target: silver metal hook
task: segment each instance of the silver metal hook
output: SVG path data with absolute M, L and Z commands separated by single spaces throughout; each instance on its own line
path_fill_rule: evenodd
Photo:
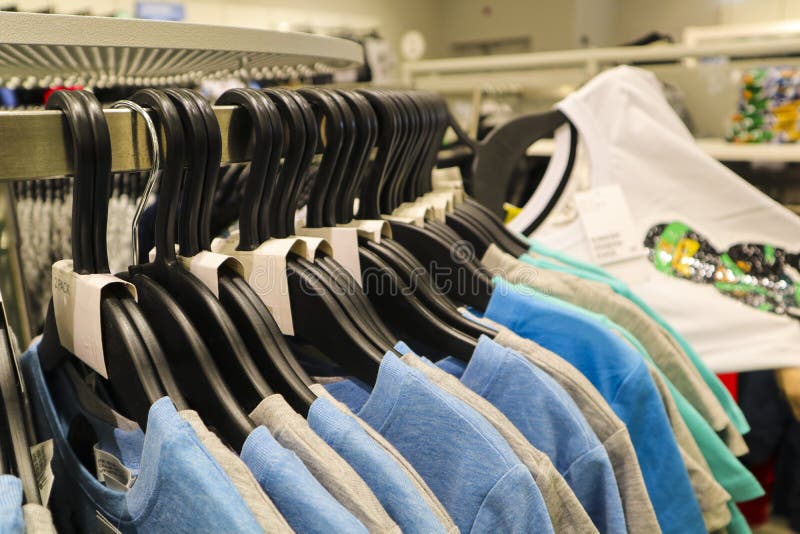
M 152 155 L 152 166 L 145 187 L 144 191 L 137 205 L 132 224 L 132 251 L 133 257 L 132 264 L 137 263 L 139 258 L 139 238 L 138 233 L 139 221 L 150 196 L 155 186 L 160 169 L 160 152 L 158 140 L 158 133 L 153 121 L 145 109 L 135 102 L 128 100 L 121 100 L 112 104 L 110 108 L 128 108 L 141 116 L 145 122 L 149 135 Z

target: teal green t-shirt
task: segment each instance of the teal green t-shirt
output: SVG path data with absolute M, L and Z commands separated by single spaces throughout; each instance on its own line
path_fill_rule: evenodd
M 640 342 L 628 331 L 602 314 L 595 313 L 552 296 L 541 293 L 531 288 L 525 288 L 535 297 L 545 299 L 558 305 L 593 318 L 624 338 L 657 370 L 667 386 L 674 400 L 680 414 L 690 431 L 708 464 L 715 479 L 737 502 L 744 502 L 761 496 L 765 492 L 752 474 L 733 454 L 702 416 L 674 386 L 664 374 L 660 372 Z
M 524 253 L 519 259 L 527 263 L 541 268 L 568 273 L 589 280 L 604 283 L 610 287 L 618 294 L 622 295 L 635 304 L 661 326 L 680 346 L 690 359 L 739 432 L 743 435 L 751 430 L 744 415 L 728 391 L 715 374 L 709 369 L 687 341 L 666 321 L 645 302 L 634 293 L 630 289 L 624 282 L 616 278 L 600 267 L 570 257 L 560 252 L 541 245 L 530 239 L 531 251 L 547 257 L 536 257 Z

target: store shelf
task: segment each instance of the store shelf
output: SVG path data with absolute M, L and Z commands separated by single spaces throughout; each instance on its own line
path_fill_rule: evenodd
M 723 139 L 709 138 L 701 138 L 696 140 L 699 147 L 709 155 L 720 161 L 748 161 L 771 162 L 800 162 L 800 144 L 743 144 L 729 143 Z M 552 139 L 541 139 L 527 149 L 527 155 L 542 156 L 549 156 L 553 153 L 554 144 Z
M 693 45 L 681 44 L 666 44 L 654 46 L 636 46 L 580 49 L 546 52 L 539 52 L 412 61 L 402 64 L 404 82 L 413 86 L 418 78 L 427 76 L 440 77 L 456 74 L 476 74 L 475 84 L 479 86 L 487 72 L 524 71 L 533 69 L 583 67 L 589 76 L 597 74 L 603 66 L 623 64 L 674 61 L 689 59 L 726 57 L 730 58 L 781 57 L 787 54 L 800 51 L 800 37 L 790 37 L 784 39 L 750 40 L 732 43 L 710 43 Z
M 112 18 L 0 12 L 0 83 L 21 82 L 32 79 L 113 81 L 132 85 L 170 83 L 183 80 L 213 77 L 245 70 L 250 71 L 280 66 L 325 66 L 329 68 L 341 68 L 362 63 L 363 53 L 360 44 L 346 40 L 308 34 L 169 22 Z

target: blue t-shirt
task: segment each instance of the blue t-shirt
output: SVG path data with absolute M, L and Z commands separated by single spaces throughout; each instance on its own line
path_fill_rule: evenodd
M 612 466 L 605 449 L 567 392 L 548 375 L 519 354 L 498 344 L 485 336 L 481 336 L 468 364 L 449 358 L 449 362 L 439 366 L 460 378 L 463 384 L 490 402 L 509 419 L 534 447 L 548 455 L 601 533 L 627 532 L 620 494 Z
M 23 495 L 21 481 L 17 478 L 11 475 L 0 475 L 0 533 L 5 534 L 23 534 L 24 530 L 24 524 L 22 510 L 22 497 Z
M 109 524 L 123 533 L 144 532 L 258 532 L 260 527 L 228 476 L 205 449 L 189 424 L 180 417 L 170 399 L 165 397 L 154 403 L 149 410 L 147 433 L 137 441 L 142 445 L 139 455 L 130 446 L 137 439 L 129 439 L 140 430 L 117 435 L 125 445 L 116 449 L 109 439 L 115 435 L 109 424 L 81 409 L 72 385 L 62 367 L 44 375 L 35 346 L 22 356 L 21 364 L 26 384 L 29 388 L 38 441 L 53 439 L 54 453 L 52 464 L 54 480 L 49 501 L 55 524 L 59 532 L 103 533 Z M 135 481 L 129 491 L 119 491 L 103 484 L 84 465 L 68 441 L 70 431 L 76 429 L 81 420 L 84 434 L 89 425 L 98 440 L 98 448 L 121 451 L 124 456 L 140 458 Z
M 434 385 L 420 372 L 405 365 L 391 352 L 383 357 L 375 385 L 365 402 L 360 405 L 361 396 L 347 394 L 362 391 L 357 387 L 325 388 L 346 404 L 362 419 L 385 437 L 415 468 L 448 511 L 461 532 L 553 532 L 548 513 L 540 492 L 528 470 L 490 423 L 465 404 Z
M 365 481 L 391 517 L 405 533 L 444 533 L 445 529 L 420 493 L 416 489 L 412 481 L 392 457 L 377 443 L 372 439 L 354 418 L 342 412 L 326 399 L 318 398 L 311 406 L 307 417 L 310 427 L 344 459 L 348 462 Z
M 519 335 L 530 339 L 562 357 L 578 369 L 598 390 L 621 420 L 626 424 L 639 461 L 646 487 L 663 533 L 705 532 L 702 515 L 663 406 L 645 363 L 639 354 L 622 339 L 592 317 L 526 294 L 527 288 L 513 285 L 497 277 L 494 290 L 485 314 L 488 318 L 505 326 Z
M 616 278 L 600 267 L 575 259 L 531 241 L 531 249 L 547 257 L 540 257 L 536 258 L 528 254 L 523 254 L 519 259 L 527 263 L 547 269 L 564 272 L 590 280 L 606 284 L 613 289 L 615 293 L 625 297 L 635 304 L 661 326 L 681 347 L 698 370 L 704 381 L 709 387 L 739 432 L 745 434 L 750 431 L 750 427 L 744 415 L 734 399 L 719 379 L 706 365 L 690 344 L 668 322 L 637 295 L 622 281 Z
M 295 453 L 282 447 L 264 426 L 259 426 L 250 433 L 242 448 L 241 457 L 263 489 L 273 502 L 295 532 L 314 534 L 326 534 L 330 532 L 367 533 L 366 527 L 332 496 L 314 477 Z

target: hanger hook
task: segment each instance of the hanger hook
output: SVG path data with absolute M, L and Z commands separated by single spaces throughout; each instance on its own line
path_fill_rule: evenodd
M 138 263 L 139 259 L 139 237 L 138 233 L 139 221 L 142 214 L 156 183 L 161 164 L 157 130 L 153 121 L 145 109 L 138 104 L 130 100 L 120 100 L 111 104 L 111 108 L 127 108 L 140 115 L 145 122 L 149 137 L 152 156 L 152 166 L 142 195 L 137 205 L 133 219 L 131 228 L 132 234 L 132 251 L 133 257 L 132 264 Z

